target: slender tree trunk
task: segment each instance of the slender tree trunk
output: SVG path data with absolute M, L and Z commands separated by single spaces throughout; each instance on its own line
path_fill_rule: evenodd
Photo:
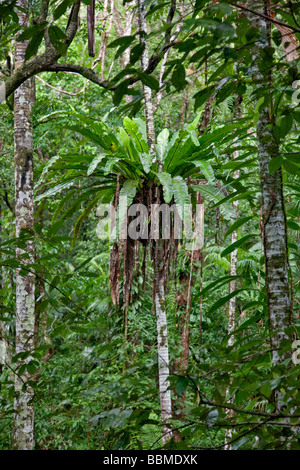
M 135 15 L 134 2 L 131 1 L 126 3 L 125 15 L 125 19 L 124 36 L 130 36 L 132 32 L 132 28 L 133 22 Z M 124 51 L 123 56 L 123 64 L 124 68 L 129 64 L 130 60 L 130 54 L 131 48 L 129 47 Z
M 4 366 L 7 365 L 10 367 L 11 361 L 11 346 L 9 342 L 9 331 L 4 321 L 0 321 L 0 375 L 2 374 Z M 5 283 L 4 268 L 0 267 L 0 290 L 5 289 Z M 2 209 L 0 204 L 0 240 L 2 243 L 2 238 L 1 234 L 2 228 Z M 11 374 L 10 380 L 14 380 L 14 376 Z M 0 151 L 1 149 L 1 142 L 0 140 Z M 1 258 L 1 252 L 0 254 L 0 260 Z
M 165 241 L 160 239 L 155 242 L 154 266 L 155 274 L 155 305 L 157 324 L 158 361 L 159 388 L 160 398 L 161 417 L 162 429 L 162 446 L 172 437 L 172 432 L 168 423 L 172 417 L 172 407 L 170 385 L 168 378 L 170 374 L 169 361 L 168 341 L 167 322 L 165 302 L 165 293 L 164 289 L 165 281 L 165 273 L 166 261 L 164 258 L 165 254 L 165 250 L 163 249 Z
M 15 134 L 15 199 L 16 237 L 20 236 L 22 230 L 32 230 L 34 218 L 33 211 L 33 161 L 32 138 L 32 80 L 28 80 L 17 89 L 14 96 L 15 100 L 14 120 Z M 33 272 L 22 276 L 18 268 L 16 275 L 16 353 L 29 352 L 34 348 L 35 298 L 35 280 Z M 32 386 L 27 382 L 31 380 L 31 375 L 26 369 L 21 374 L 17 373 L 15 377 L 15 410 L 13 444 L 15 450 L 32 450 L 34 445 L 33 427 L 34 423 L 34 413 L 32 403 L 34 392 Z M 34 262 L 34 245 L 32 240 L 26 242 L 26 249 L 16 248 L 17 257 L 25 253 L 29 256 L 22 259 L 22 264 L 29 265 Z M 15 42 L 15 67 L 18 68 L 24 61 L 27 42 Z M 23 28 L 28 26 L 28 17 L 26 13 L 28 5 L 26 0 L 20 0 L 16 3 L 26 11 L 18 11 L 19 21 Z M 19 361 L 18 366 L 31 361 L 30 355 L 27 359 Z
M 151 154 L 155 153 L 154 147 L 155 143 L 155 133 L 154 120 L 153 109 L 152 92 L 151 88 L 143 84 L 145 111 L 146 125 L 149 150 Z M 144 50 L 142 54 L 141 61 L 141 66 L 142 70 L 148 69 L 149 61 L 149 54 L 147 38 L 146 37 L 147 33 L 146 12 L 144 4 L 144 0 L 137 0 L 138 12 L 138 17 L 140 36 L 140 41 L 144 46 Z
M 124 35 L 126 36 L 130 36 L 132 32 L 132 27 L 135 15 L 135 9 L 134 7 L 135 1 L 126 3 L 125 10 L 125 20 Z M 123 67 L 125 68 L 130 62 L 130 58 L 131 48 L 129 47 L 124 51 L 123 56 Z M 125 97 L 126 103 L 130 103 L 132 100 L 132 95 L 126 95 Z
M 228 319 L 228 333 L 230 336 L 228 343 L 229 346 L 232 346 L 234 342 L 234 337 L 233 332 L 235 328 L 236 299 L 235 295 L 229 300 Z M 231 252 L 230 272 L 230 276 L 236 276 L 237 272 L 237 248 Z M 229 286 L 229 295 L 236 290 L 237 284 L 236 279 L 230 281 Z M 234 110 L 235 117 L 240 116 L 239 109 L 239 97 L 236 97 L 234 105 L 235 109 Z M 233 209 L 234 209 L 236 221 L 238 218 L 238 213 L 239 201 L 237 200 L 232 202 Z M 231 244 L 235 243 L 238 238 L 238 231 L 234 230 L 231 235 Z M 235 180 L 239 178 L 239 170 L 233 172 L 232 176 Z M 239 154 L 239 151 L 233 151 L 233 160 L 238 158 Z M 235 145 L 238 143 L 236 138 L 234 144 Z
M 5 365 L 6 357 L 6 338 L 4 322 L 0 321 L 0 375 L 2 375 L 3 366 Z M 2 275 L 2 270 L 0 267 L 0 290 L 4 289 L 3 288 Z M 1 234 L 2 222 L 1 218 L 2 214 L 1 209 L 1 204 L 0 207 L 0 241 L 1 239 Z M 1 147 L 1 140 L 0 142 L 0 149 Z M 1 252 L 0 255 L 1 257 Z
M 166 65 L 170 51 L 168 48 L 164 55 L 161 66 L 159 78 L 159 86 L 160 88 L 156 96 L 155 111 L 157 110 L 159 106 L 162 99 L 163 91 L 162 87 L 163 85 L 163 76 L 165 72 L 166 68 Z M 176 27 L 175 31 L 171 38 L 171 41 L 173 41 L 179 33 L 183 25 L 184 24 L 180 21 Z M 180 11 L 182 16 L 184 15 L 184 2 L 182 1 L 179 6 Z M 184 96 L 184 105 L 186 105 L 187 101 L 186 94 Z

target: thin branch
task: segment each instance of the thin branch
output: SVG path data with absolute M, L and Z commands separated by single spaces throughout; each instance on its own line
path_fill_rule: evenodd
M 229 409 L 238 413 L 247 414 L 255 416 L 259 416 L 264 417 L 271 419 L 293 418 L 300 418 L 300 414 L 295 414 L 273 413 L 267 413 L 256 411 L 242 409 L 234 406 L 233 405 L 216 403 L 206 400 L 201 399 L 200 404 L 205 405 L 211 406 L 217 408 Z
M 77 65 L 69 64 L 65 64 L 56 63 L 52 64 L 47 67 L 47 71 L 56 72 L 61 72 L 59 71 L 73 73 L 81 75 L 96 84 L 104 88 L 108 89 L 109 87 L 109 82 L 106 80 L 102 80 L 92 69 Z
M 265 19 L 270 22 L 274 24 L 277 24 L 285 27 L 296 32 L 300 33 L 300 28 L 298 28 L 278 20 L 260 12 L 255 11 L 246 7 L 243 5 L 238 4 L 230 3 L 231 6 L 235 7 L 253 14 Z
M 36 76 L 36 78 L 46 86 L 60 93 L 65 94 L 71 96 L 77 96 L 83 92 L 83 90 L 78 91 L 80 92 L 74 93 L 68 92 L 60 89 L 51 85 L 41 78 L 42 77 Z

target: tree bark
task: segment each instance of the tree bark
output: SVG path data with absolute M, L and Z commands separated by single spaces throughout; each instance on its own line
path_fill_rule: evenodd
M 170 385 L 168 378 L 170 374 L 169 363 L 168 340 L 167 323 L 165 303 L 165 294 L 164 290 L 165 278 L 165 261 L 163 257 L 164 252 L 163 247 L 164 240 L 157 240 L 156 243 L 155 270 L 155 304 L 157 323 L 158 362 L 159 376 L 159 382 L 160 404 L 161 412 L 162 434 L 162 445 L 166 444 L 172 436 L 172 432 L 168 423 L 172 417 L 172 407 Z
M 14 127 L 15 131 L 15 205 L 16 227 L 16 237 L 20 236 L 22 230 L 32 230 L 34 219 L 33 192 L 33 154 L 32 131 L 32 83 L 29 79 L 15 91 Z M 34 413 L 32 403 L 34 391 L 30 383 L 31 375 L 26 368 L 22 373 L 18 373 L 19 367 L 31 360 L 31 355 L 24 360 L 19 360 L 17 373 L 15 377 L 15 410 L 13 440 L 13 447 L 17 450 L 32 450 L 34 446 L 33 428 L 34 424 Z M 32 272 L 22 276 L 19 269 L 17 269 L 16 278 L 16 353 L 33 351 L 34 345 L 35 299 L 35 278 Z M 16 248 L 17 257 L 25 253 L 29 256 L 21 261 L 27 266 L 34 262 L 34 246 L 33 241 L 29 239 L 26 243 L 26 249 Z M 20 67 L 24 61 L 27 42 L 15 42 L 15 68 Z M 28 6 L 27 0 L 19 0 L 17 4 L 25 10 L 18 10 L 19 21 L 23 28 L 28 26 L 28 17 L 26 13 Z
M 257 133 L 258 155 L 261 189 L 263 225 L 263 240 L 265 259 L 265 282 L 268 306 L 269 324 L 272 335 L 271 339 L 273 364 L 275 365 L 286 359 L 287 353 L 280 352 L 281 341 L 289 339 L 289 335 L 285 330 L 291 325 L 292 319 L 291 304 L 288 275 L 288 264 L 287 231 L 283 192 L 281 168 L 270 174 L 269 164 L 273 158 L 279 155 L 279 147 L 272 132 L 272 127 L 274 120 L 269 106 L 265 105 L 261 110 L 256 129 Z M 249 14 L 252 24 L 260 30 L 260 37 L 253 49 L 253 58 L 252 75 L 257 89 L 270 87 L 271 79 L 270 74 L 263 75 L 259 66 L 263 63 L 264 54 L 268 54 L 270 37 L 269 24 L 266 19 L 261 16 Z M 256 0 L 248 0 L 249 7 L 261 12 L 261 4 Z M 261 13 L 269 16 L 267 10 Z

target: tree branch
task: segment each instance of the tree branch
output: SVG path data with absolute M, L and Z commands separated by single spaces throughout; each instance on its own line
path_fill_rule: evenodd
M 48 44 L 44 53 L 29 60 L 24 63 L 17 69 L 12 74 L 5 83 L 6 99 L 23 83 L 30 78 L 40 73 L 48 71 L 53 72 L 59 72 L 59 71 L 79 74 L 101 87 L 113 91 L 117 85 L 111 86 L 109 81 L 101 79 L 92 69 L 72 64 L 61 64 L 57 62 L 61 56 L 60 52 L 55 49 L 52 44 Z M 71 12 L 66 30 L 67 39 L 65 43 L 69 46 L 74 39 L 78 26 L 78 17 L 81 0 L 77 0 L 74 4 Z M 150 57 L 148 66 L 144 73 L 150 74 L 153 72 L 163 57 L 165 52 L 178 42 L 176 41 L 170 41 L 166 31 L 165 43 L 158 52 Z M 175 3 L 173 0 L 167 20 L 171 21 L 175 11 L 174 8 Z M 139 80 L 138 76 L 132 78 L 130 84 L 134 84 Z M 45 9 L 47 2 L 45 1 Z
M 235 7 L 244 11 L 246 11 L 253 14 L 265 19 L 270 22 L 276 24 L 283 26 L 287 28 L 296 32 L 300 33 L 300 29 L 291 25 L 288 24 L 275 19 L 267 15 L 260 12 L 255 11 L 246 7 L 243 5 L 238 4 L 230 3 L 231 6 Z
M 108 89 L 109 87 L 109 82 L 106 80 L 102 80 L 92 69 L 77 65 L 69 64 L 65 64 L 55 63 L 48 66 L 47 71 L 56 72 L 66 72 L 73 73 L 81 75 L 101 87 Z

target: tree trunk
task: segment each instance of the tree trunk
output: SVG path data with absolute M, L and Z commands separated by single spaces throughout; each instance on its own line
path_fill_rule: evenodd
M 125 6 L 125 19 L 124 36 L 130 36 L 132 33 L 132 28 L 133 22 L 135 15 L 134 2 L 130 1 L 132 2 L 127 2 Z M 124 51 L 123 56 L 123 67 L 125 68 L 130 62 L 130 54 L 131 48 L 129 47 Z
M 288 275 L 288 263 L 287 232 L 283 193 L 281 168 L 270 174 L 269 164 L 273 158 L 279 155 L 279 147 L 273 136 L 272 127 L 274 120 L 268 105 L 261 109 L 257 125 L 258 156 L 261 188 L 263 225 L 263 240 L 265 259 L 265 282 L 268 305 L 269 324 L 271 333 L 274 332 L 271 339 L 273 364 L 275 365 L 286 359 L 287 355 L 280 352 L 280 347 L 282 340 L 289 339 L 289 335 L 284 331 L 291 325 L 292 317 Z M 268 53 L 270 37 L 269 26 L 266 20 L 253 15 L 249 15 L 255 27 L 260 28 L 260 37 L 253 49 L 253 61 L 252 74 L 257 89 L 270 87 L 271 77 L 268 73 L 265 77 L 260 70 L 259 65 L 263 63 L 263 56 Z M 249 6 L 257 11 L 261 11 L 260 3 L 256 0 L 249 0 Z
M 155 143 L 155 133 L 154 120 L 153 109 L 152 92 L 151 88 L 143 84 L 145 111 L 146 125 L 149 150 L 150 155 L 155 153 L 154 147 Z M 137 0 L 138 10 L 138 16 L 140 36 L 140 41 L 144 46 L 144 50 L 142 54 L 141 61 L 141 66 L 142 70 L 146 70 L 149 64 L 149 56 L 148 45 L 146 37 L 147 33 L 146 12 L 144 4 L 144 0 Z
M 163 247 L 164 240 L 156 240 L 157 247 L 155 261 L 155 305 L 157 321 L 157 332 L 158 354 L 159 384 L 162 431 L 162 446 L 172 437 L 172 432 L 168 424 L 172 416 L 172 409 L 170 385 L 168 378 L 170 374 L 169 363 L 168 341 L 167 324 L 164 287 L 165 279 L 165 261 L 162 256 L 164 252 Z
M 34 221 L 33 208 L 33 158 L 32 135 L 32 80 L 27 80 L 15 92 L 14 126 L 15 130 L 15 205 L 16 227 L 16 237 L 20 236 L 22 230 L 32 230 Z M 25 275 L 21 275 L 20 269 L 17 269 L 16 278 L 16 353 L 29 352 L 34 348 L 35 298 L 35 278 L 33 273 L 29 272 Z M 33 428 L 34 424 L 34 413 L 32 403 L 34 392 L 32 386 L 28 382 L 31 378 L 31 374 L 25 369 L 21 374 L 17 373 L 15 377 L 15 408 L 13 446 L 15 450 L 32 450 L 34 446 Z M 26 242 L 26 249 L 16 248 L 17 257 L 25 253 L 29 256 L 22 259 L 22 264 L 29 265 L 34 262 L 34 245 L 32 240 Z M 27 42 L 15 42 L 15 68 L 20 67 L 24 61 Z M 26 0 L 20 0 L 16 3 L 26 12 L 18 10 L 19 21 L 23 28 L 29 25 L 27 13 L 28 5 Z M 25 363 L 30 362 L 31 356 L 18 362 L 18 368 Z
M 134 7 L 135 1 L 126 3 L 125 8 L 125 19 L 124 36 L 130 36 L 132 33 L 132 27 L 135 15 L 135 9 Z M 123 56 L 123 67 L 125 68 L 130 62 L 130 58 L 131 48 L 129 47 L 124 51 Z M 125 97 L 126 103 L 130 103 L 132 100 L 132 95 L 126 95 Z

